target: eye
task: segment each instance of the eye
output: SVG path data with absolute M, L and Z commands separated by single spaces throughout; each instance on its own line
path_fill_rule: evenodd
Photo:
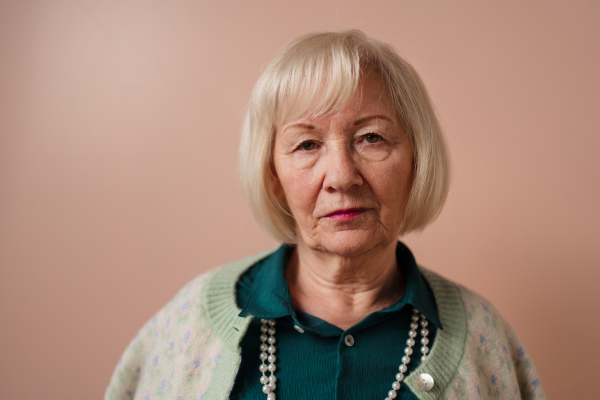
M 305 151 L 309 151 L 314 150 L 317 146 L 317 144 L 313 141 L 304 141 L 306 142 L 302 142 L 298 147 L 298 149 Z
M 379 142 L 383 138 L 379 135 L 374 133 L 369 133 L 365 135 L 364 134 L 363 138 L 367 143 L 371 143 L 371 144 Z

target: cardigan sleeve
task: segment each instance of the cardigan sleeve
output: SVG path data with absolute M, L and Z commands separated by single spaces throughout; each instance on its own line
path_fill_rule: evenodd
M 158 364 L 158 358 L 150 359 L 155 346 L 156 332 L 156 327 L 161 314 L 159 313 L 144 325 L 134 337 L 125 350 L 116 367 L 105 393 L 105 399 L 109 400 L 134 399 L 142 376 L 146 373 L 152 364 Z
M 461 286 L 461 292 L 467 314 L 468 333 L 465 345 L 465 352 L 459 368 L 452 384 L 448 389 L 445 398 L 450 399 L 481 398 L 486 399 L 520 399 L 541 400 L 546 398 L 541 387 L 539 378 L 534 365 L 524 346 L 514 331 L 493 306 L 484 298 Z
M 506 323 L 506 334 L 511 352 L 512 363 L 514 367 L 516 378 L 519 384 L 519 391 L 523 399 L 545 399 L 545 396 L 540 385 L 540 381 L 535 367 L 529 354 L 520 340 L 512 328 Z

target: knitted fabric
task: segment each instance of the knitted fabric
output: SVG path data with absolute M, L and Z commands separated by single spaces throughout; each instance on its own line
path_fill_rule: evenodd
M 241 360 L 239 345 L 251 319 L 239 317 L 234 293 L 235 285 L 241 273 L 271 252 L 267 252 L 246 258 L 201 275 L 186 286 L 140 330 L 126 349 L 113 375 L 105 394 L 105 400 L 123 400 L 190 399 L 223 400 L 228 398 Z M 429 270 L 421 268 L 421 272 L 432 288 L 443 327 L 437 334 L 428 359 L 405 378 L 405 384 L 422 400 L 445 399 L 545 399 L 533 363 L 516 335 L 489 302 L 465 288 L 451 282 Z M 435 384 L 429 392 L 423 391 L 416 386 L 416 376 L 425 372 L 433 377 Z

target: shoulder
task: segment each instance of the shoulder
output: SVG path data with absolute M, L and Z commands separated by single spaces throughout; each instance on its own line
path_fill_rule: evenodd
M 493 336 L 505 339 L 509 336 L 514 334 L 511 327 L 501 315 L 500 313 L 488 299 L 467 287 L 452 281 L 426 269 L 422 269 L 423 273 L 431 283 L 435 294 L 437 287 L 438 299 L 440 291 L 443 296 L 444 292 L 453 291 L 460 299 L 464 312 L 468 334 L 467 336 L 481 343 L 485 342 L 487 336 Z
M 462 285 L 452 281 L 427 268 L 420 267 L 421 272 L 430 285 L 439 308 L 443 310 L 443 306 L 449 299 L 456 300 L 464 310 L 464 315 L 470 329 L 474 325 L 485 325 L 491 328 L 497 328 L 506 323 L 502 318 L 497 310 L 489 300 L 470 289 Z
M 159 332 L 167 329 L 171 331 L 192 322 L 197 323 L 203 322 L 214 307 L 214 300 L 225 301 L 234 305 L 235 301 L 234 297 L 235 285 L 240 275 L 259 260 L 269 255 L 273 250 L 269 250 L 220 266 L 199 275 L 193 279 L 177 292 L 175 296 L 144 325 L 136 337 L 145 332 L 150 331 Z M 194 314 L 194 319 L 185 317 L 190 314 Z
M 170 325 L 173 321 L 173 317 L 182 312 L 188 311 L 193 313 L 197 316 L 207 317 L 207 313 L 211 313 L 215 305 L 213 301 L 226 302 L 232 306 L 236 303 L 234 297 L 235 289 L 235 285 L 240 275 L 258 261 L 268 256 L 274 250 L 269 250 L 246 257 L 217 267 L 201 274 L 196 277 L 183 287 L 155 316 L 146 326 L 151 325 L 157 322 L 163 322 Z

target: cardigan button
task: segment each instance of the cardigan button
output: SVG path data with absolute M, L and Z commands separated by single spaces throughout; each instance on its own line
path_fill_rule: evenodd
M 352 335 L 346 335 L 344 339 L 346 346 L 351 347 L 354 345 L 354 339 Z
M 434 384 L 434 381 L 431 375 L 424 373 L 419 375 L 416 379 L 416 384 L 419 389 L 423 391 L 427 391 L 431 390 Z

